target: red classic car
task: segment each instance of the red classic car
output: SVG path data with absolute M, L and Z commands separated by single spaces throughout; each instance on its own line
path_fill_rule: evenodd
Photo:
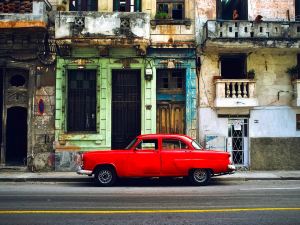
M 209 181 L 211 176 L 232 173 L 235 169 L 231 162 L 230 152 L 205 150 L 195 141 L 189 137 L 184 135 L 166 134 L 149 134 L 147 135 L 140 135 L 133 140 L 124 150 L 114 150 L 86 152 L 81 155 L 81 160 L 78 174 L 93 175 L 96 183 L 102 186 L 111 186 L 116 182 L 117 178 L 126 177 L 188 177 L 192 184 L 197 185 L 206 185 Z

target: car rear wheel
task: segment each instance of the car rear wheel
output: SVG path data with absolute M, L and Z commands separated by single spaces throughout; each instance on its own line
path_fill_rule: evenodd
M 190 171 L 189 175 L 189 179 L 192 184 L 197 185 L 207 185 L 209 183 L 211 176 L 211 174 L 209 170 L 205 169 L 194 169 Z
M 95 183 L 100 186 L 112 186 L 116 181 L 117 177 L 116 173 L 114 169 L 110 167 L 99 167 L 101 168 L 97 168 L 95 174 Z

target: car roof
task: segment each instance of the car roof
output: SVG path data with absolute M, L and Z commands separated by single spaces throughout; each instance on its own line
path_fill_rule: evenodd
M 143 134 L 136 137 L 139 138 L 182 138 L 186 140 L 188 139 L 189 140 L 193 140 L 192 138 L 186 135 L 180 134 Z

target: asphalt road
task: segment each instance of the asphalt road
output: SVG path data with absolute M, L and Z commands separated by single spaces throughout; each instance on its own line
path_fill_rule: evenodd
M 90 183 L 0 183 L 0 225 L 27 225 L 37 224 L 42 225 L 47 224 L 52 225 L 59 224 L 86 225 L 101 224 L 120 224 L 124 225 L 131 224 L 137 225 L 150 224 L 169 225 L 186 224 L 258 224 L 262 225 L 267 224 L 290 224 L 295 225 L 300 223 L 300 181 L 228 181 L 224 182 L 214 181 L 211 185 L 203 187 L 190 186 L 181 180 L 172 181 L 168 180 L 163 181 L 153 180 L 131 180 L 120 183 L 117 187 L 105 188 L 96 187 Z

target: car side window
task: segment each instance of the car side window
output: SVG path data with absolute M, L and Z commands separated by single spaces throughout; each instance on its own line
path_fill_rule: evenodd
M 158 148 L 158 140 L 156 139 L 146 139 L 148 140 L 143 140 L 137 145 L 135 149 L 138 150 L 157 150 Z
M 183 142 L 179 140 L 175 139 L 163 139 L 162 144 L 162 149 L 165 150 L 169 150 L 188 149 L 188 146 Z

